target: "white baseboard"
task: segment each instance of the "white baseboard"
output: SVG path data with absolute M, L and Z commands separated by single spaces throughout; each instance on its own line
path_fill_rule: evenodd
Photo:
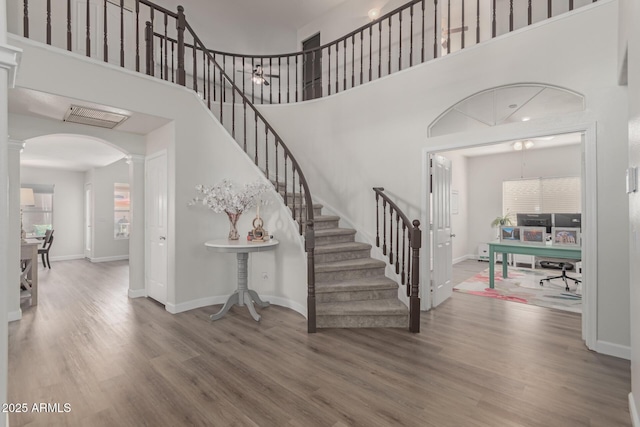
M 136 298 L 147 297 L 147 294 L 146 289 L 129 289 L 128 292 L 128 297 L 131 298 Z
M 19 309 L 15 311 L 10 311 L 7 313 L 8 321 L 10 322 L 20 320 L 22 317 L 22 313 L 21 309 Z
M 109 262 L 114 261 L 127 260 L 129 259 L 129 255 L 122 255 L 118 256 L 105 257 L 95 258 L 90 258 L 91 263 Z
M 628 396 L 629 402 L 629 409 L 632 423 L 633 427 L 640 427 L 640 420 L 633 396 L 632 392 L 630 392 Z
M 213 305 L 220 305 L 225 303 L 230 296 L 227 295 L 221 296 L 208 297 L 177 304 L 167 303 L 165 306 L 166 311 L 172 314 L 176 314 L 202 307 Z M 298 312 L 306 318 L 307 311 L 306 307 L 294 301 L 280 297 L 265 295 L 260 295 L 260 298 L 265 301 L 268 301 L 272 304 L 288 308 Z
M 84 259 L 84 255 L 66 255 L 62 256 L 50 257 L 50 262 L 61 261 L 73 260 Z
M 628 346 L 624 346 L 604 341 L 598 340 L 596 342 L 595 351 L 599 353 L 616 357 L 628 360 L 632 359 L 631 358 L 631 348 Z
M 463 261 L 477 259 L 477 256 L 472 254 L 468 254 L 461 257 L 453 259 L 452 264 L 456 264 Z

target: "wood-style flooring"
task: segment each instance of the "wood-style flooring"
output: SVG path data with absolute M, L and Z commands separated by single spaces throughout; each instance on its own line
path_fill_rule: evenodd
M 70 405 L 70 413 L 10 413 L 10 427 L 25 426 L 467 426 L 509 427 L 514 426 L 631 426 L 627 398 L 630 388 L 630 362 L 588 351 L 580 338 L 580 315 L 458 293 L 436 309 L 423 314 L 420 335 L 397 329 L 328 329 L 307 335 L 305 318 L 289 309 L 273 306 L 260 310 L 262 322 L 254 322 L 245 308 L 235 306 L 223 319 L 211 323 L 207 317 L 220 308 L 214 305 L 172 316 L 151 299 L 127 299 L 128 265 L 124 262 L 92 264 L 81 260 L 54 262 L 51 270 L 41 270 L 39 306 L 24 309 L 23 319 L 9 325 L 9 401 L 15 403 L 54 403 Z

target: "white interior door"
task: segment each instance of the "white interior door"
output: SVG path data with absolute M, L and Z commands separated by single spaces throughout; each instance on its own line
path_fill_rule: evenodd
M 146 173 L 145 186 L 146 202 L 145 206 L 146 240 L 146 266 L 145 270 L 146 284 L 146 291 L 148 296 L 164 304 L 167 300 L 167 289 L 168 275 L 167 268 L 168 262 L 167 237 L 167 159 L 166 152 L 146 158 L 145 169 Z
M 436 307 L 452 295 L 453 288 L 452 281 L 452 242 L 451 211 L 451 185 L 452 173 L 450 160 L 435 154 L 432 159 L 432 177 L 433 199 L 432 209 L 433 227 L 433 291 L 432 306 Z
M 92 184 L 88 183 L 89 184 L 85 184 L 85 199 L 84 220 L 85 224 L 84 243 L 84 257 L 90 259 L 92 258 L 93 244 L 93 203 Z

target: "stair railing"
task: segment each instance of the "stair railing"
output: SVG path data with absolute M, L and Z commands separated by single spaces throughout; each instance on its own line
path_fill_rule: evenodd
M 53 9 L 51 0 L 46 0 L 46 12 L 36 10 L 34 14 L 46 24 L 44 28 L 30 29 L 28 0 L 24 0 L 23 30 L 25 36 L 111 63 L 192 88 L 252 160 L 274 184 L 298 225 L 298 232 L 304 236 L 307 259 L 307 287 L 308 332 L 316 332 L 315 283 L 314 249 L 315 243 L 313 204 L 308 184 L 299 164 L 279 135 L 250 101 L 205 46 L 188 23 L 182 6 L 178 6 L 177 12 L 172 12 L 147 0 L 135 0 L 135 6 L 127 8 L 124 0 L 98 0 L 99 8 L 95 8 L 96 0 L 78 1 L 78 20 L 73 22 L 71 0 L 55 2 Z M 83 27 L 84 41 L 74 43 L 73 30 Z M 61 17 L 66 24 L 66 31 L 54 32 L 55 25 Z M 100 18 L 95 13 L 101 11 L 102 34 L 98 35 L 98 25 L 91 26 Z M 154 43 L 156 34 L 163 34 L 161 44 Z M 110 43 L 113 33 L 118 33 L 115 43 Z
M 376 202 L 376 246 L 382 249 L 383 255 L 388 256 L 388 261 L 390 265 L 395 267 L 395 273 L 400 276 L 400 284 L 406 288 L 406 294 L 409 299 L 409 332 L 419 333 L 420 329 L 420 305 L 419 288 L 420 278 L 419 274 L 420 264 L 420 252 L 422 237 L 419 220 L 410 221 L 402 211 L 384 192 L 384 187 L 374 187 Z M 380 230 L 380 224 L 382 224 L 382 240 Z M 382 210 L 382 222 L 379 218 Z M 382 199 L 382 207 L 380 207 L 380 199 Z M 394 239 L 394 228 L 395 230 L 395 242 Z M 389 217 L 387 222 L 387 211 Z

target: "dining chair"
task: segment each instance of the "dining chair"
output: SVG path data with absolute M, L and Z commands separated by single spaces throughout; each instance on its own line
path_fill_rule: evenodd
M 49 252 L 53 242 L 53 229 L 46 231 L 44 241 L 42 248 L 38 248 L 38 253 L 42 258 L 43 266 L 48 267 L 50 270 L 51 268 L 49 257 Z

